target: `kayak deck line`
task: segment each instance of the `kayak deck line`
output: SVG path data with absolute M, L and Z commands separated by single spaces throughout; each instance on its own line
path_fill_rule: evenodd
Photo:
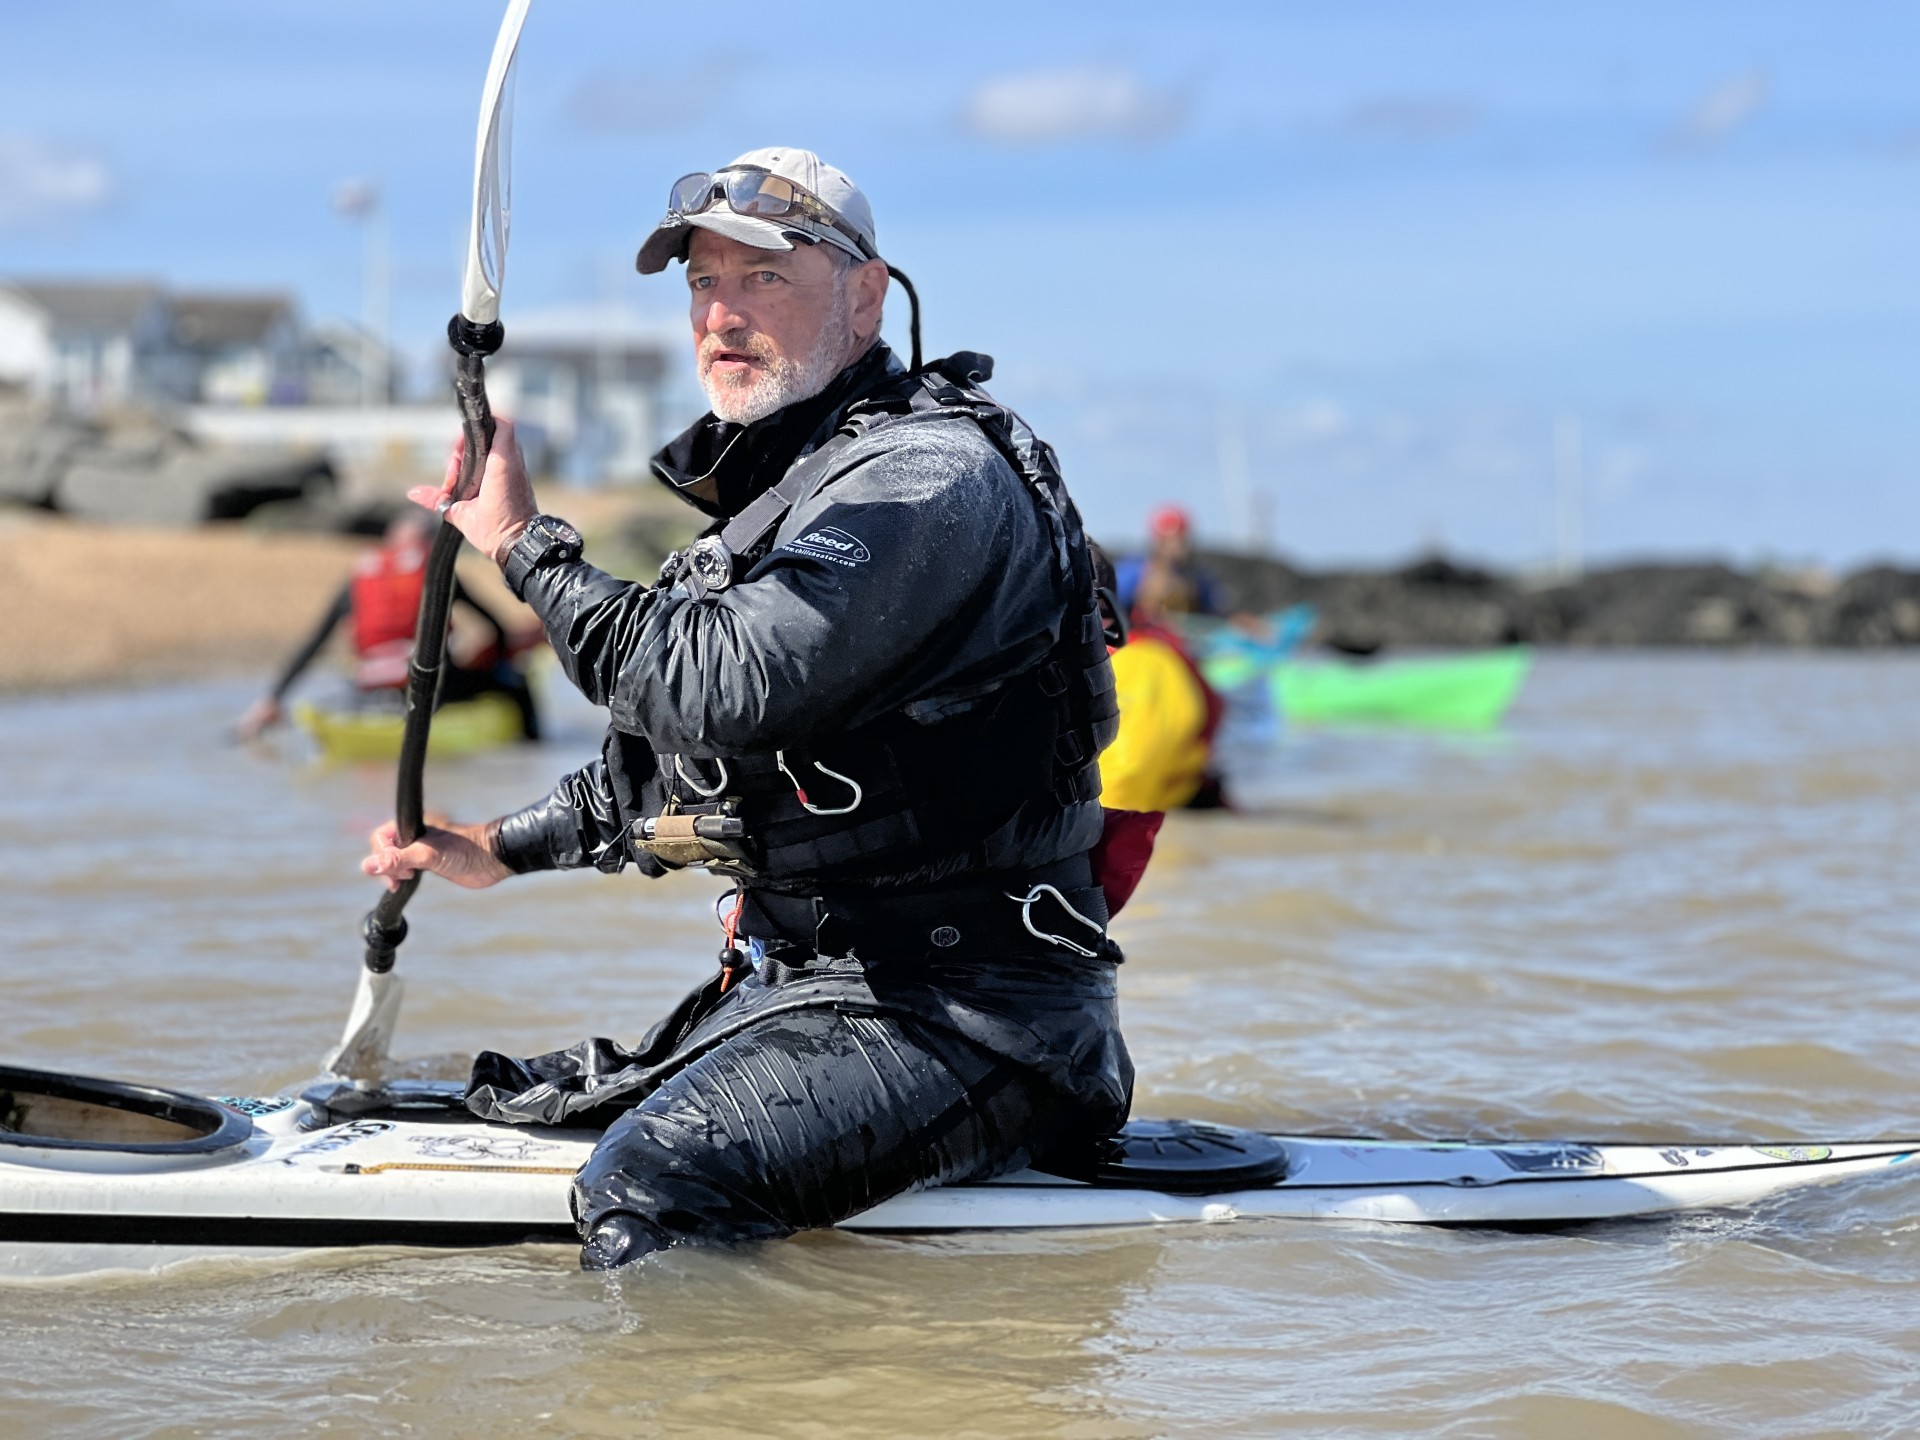
M 573 1175 L 577 1173 L 579 1166 L 525 1166 L 396 1161 L 364 1165 L 349 1163 L 339 1167 L 339 1172 L 348 1175 L 373 1175 L 401 1171 L 500 1174 Z
M 1726 1175 L 1757 1171 L 1777 1171 L 1785 1166 L 1804 1170 L 1827 1166 L 1855 1166 L 1880 1159 L 1891 1165 L 1920 1158 L 1920 1141 L 1893 1142 L 1835 1142 L 1839 1145 L 1868 1146 L 1866 1153 L 1834 1154 L 1819 1158 L 1794 1161 L 1764 1160 L 1746 1164 L 1719 1165 L 1692 1172 L 1698 1175 Z M 1643 1179 L 1668 1178 L 1685 1171 L 1647 1169 L 1630 1171 L 1611 1170 L 1578 1175 L 1572 1173 L 1520 1174 L 1484 1179 L 1468 1175 L 1450 1179 L 1420 1180 L 1403 1188 L 1444 1187 L 1479 1189 L 1536 1184 L 1563 1184 L 1580 1179 L 1630 1182 Z M 1142 1187 L 1096 1184 L 1042 1174 L 1032 1179 L 1016 1176 L 977 1182 L 982 1187 L 1054 1190 L 1080 1184 L 1090 1189 L 1136 1190 Z M 1306 1182 L 1291 1177 L 1254 1189 L 1381 1190 L 1379 1181 Z M 1776 1148 L 1737 1142 L 1684 1147 L 1719 1150 Z M 1260 1132 L 1284 1143 L 1323 1138 Z M 1426 1148 L 1425 1142 L 1372 1141 L 1362 1143 Z M 1616 1143 L 1568 1142 L 1598 1149 L 1630 1148 Z

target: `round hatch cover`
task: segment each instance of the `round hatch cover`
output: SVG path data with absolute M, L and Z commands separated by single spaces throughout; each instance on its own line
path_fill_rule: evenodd
M 1283 1143 L 1271 1136 L 1240 1128 L 1186 1120 L 1145 1120 L 1130 1122 L 1119 1136 L 1108 1142 L 1091 1182 L 1097 1185 L 1152 1189 L 1183 1193 L 1212 1193 L 1270 1185 L 1285 1178 L 1289 1159 Z

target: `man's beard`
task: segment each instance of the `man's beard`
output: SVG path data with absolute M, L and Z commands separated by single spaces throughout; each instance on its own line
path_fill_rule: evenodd
M 700 378 L 714 414 L 721 420 L 746 425 L 823 391 L 839 372 L 850 344 L 848 287 L 843 276 L 836 282 L 833 303 L 811 352 L 801 360 L 777 354 L 765 337 L 753 331 L 733 331 L 707 336 L 700 345 Z M 762 368 L 739 376 L 715 376 L 711 370 L 711 356 L 730 349 L 759 361 Z

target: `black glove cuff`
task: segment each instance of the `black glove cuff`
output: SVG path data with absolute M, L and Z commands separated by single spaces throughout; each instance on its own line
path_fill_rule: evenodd
M 516 874 L 560 868 L 554 856 L 550 836 L 556 816 L 553 801 L 551 796 L 496 821 L 496 853 L 501 862 Z

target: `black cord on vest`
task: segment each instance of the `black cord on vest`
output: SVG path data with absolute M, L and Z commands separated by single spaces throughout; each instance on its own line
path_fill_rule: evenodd
M 922 350 L 920 305 L 915 287 L 905 273 L 889 263 L 887 269 L 889 276 L 905 290 L 909 297 L 910 311 L 911 371 L 918 372 L 922 366 Z

